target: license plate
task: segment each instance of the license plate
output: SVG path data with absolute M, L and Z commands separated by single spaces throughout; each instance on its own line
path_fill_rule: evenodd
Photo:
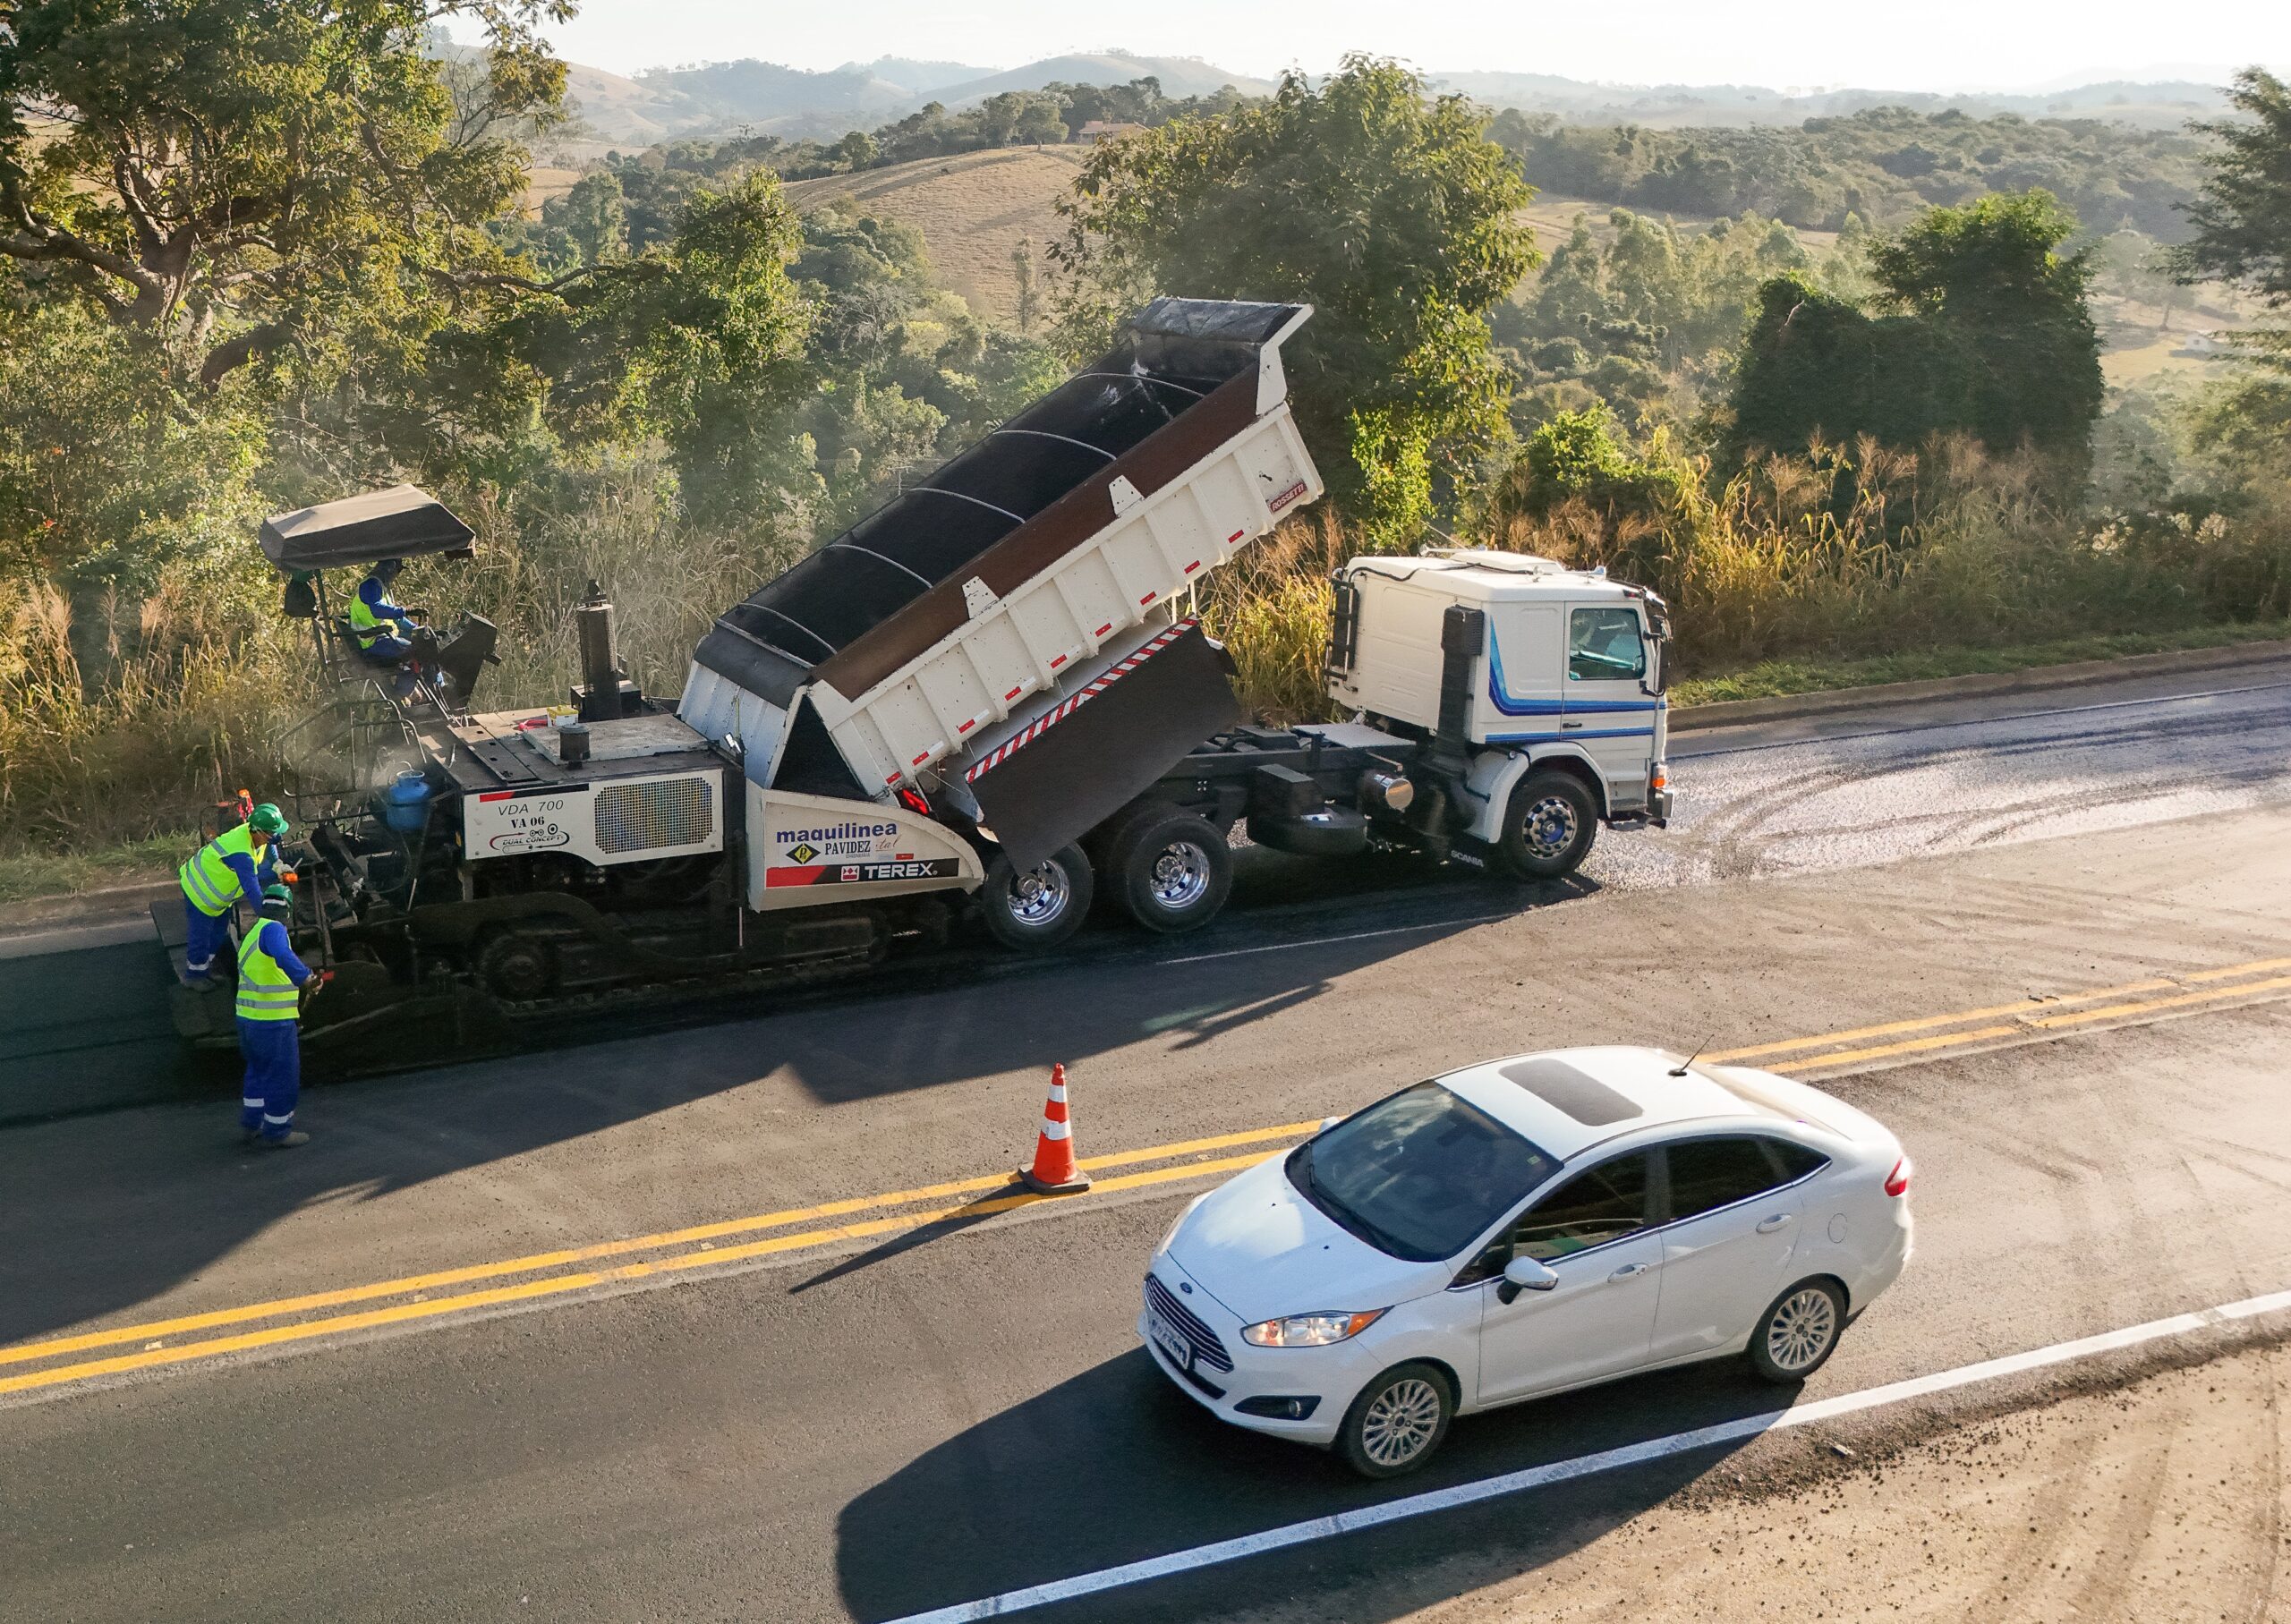
M 1178 1370 L 1182 1371 L 1189 1369 L 1192 1355 L 1191 1345 L 1182 1333 L 1171 1325 L 1151 1308 L 1146 1311 L 1146 1327 L 1148 1334 Z

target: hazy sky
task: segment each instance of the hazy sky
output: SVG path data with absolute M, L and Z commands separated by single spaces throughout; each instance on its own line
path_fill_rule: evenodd
M 1639 0 L 1631 4 L 1549 4 L 1549 0 L 1437 0 L 1406 5 L 1385 0 L 1164 0 L 1121 7 L 1023 0 L 983 4 L 926 0 L 844 0 L 837 4 L 772 4 L 761 0 L 583 0 L 578 19 L 550 31 L 561 55 L 624 74 L 655 66 L 751 56 L 817 70 L 888 55 L 1006 67 L 1066 52 L 1120 48 L 1139 54 L 1199 56 L 1235 71 L 1267 77 L 1286 64 L 1326 70 L 1348 49 L 1396 55 L 1428 70 L 1493 69 L 1550 72 L 1598 81 L 1952 89 L 2051 85 L 2129 75 L 2219 78 L 2230 64 L 2291 62 L 2291 4 L 2282 0 L 1933 0 L 1908 6 L 1810 6 L 1797 0 Z

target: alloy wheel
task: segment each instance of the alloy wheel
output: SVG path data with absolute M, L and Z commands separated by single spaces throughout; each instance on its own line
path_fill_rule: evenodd
M 1564 852 L 1576 837 L 1579 829 L 1578 813 L 1573 804 L 1564 796 L 1554 795 L 1537 799 L 1527 811 L 1522 823 L 1525 843 L 1532 854 L 1539 856 L 1554 857 Z
M 1391 1468 L 1405 1465 L 1428 1447 L 1439 1428 L 1443 1397 L 1427 1379 L 1411 1376 L 1394 1382 L 1375 1397 L 1362 1416 L 1360 1440 L 1362 1452 L 1379 1467 Z
M 1053 862 L 1014 876 L 1009 913 L 1016 921 L 1029 926 L 1043 926 L 1055 921 L 1066 909 L 1071 891 L 1062 867 Z
M 1155 899 L 1167 909 L 1177 910 L 1193 906 L 1207 892 L 1211 882 L 1211 863 L 1207 853 L 1190 841 L 1178 841 L 1166 846 L 1154 860 L 1150 888 Z
M 1766 1332 L 1767 1353 L 1773 1365 L 1786 1376 L 1810 1370 L 1826 1354 L 1837 1331 L 1836 1303 L 1827 1291 L 1810 1285 L 1793 1293 L 1782 1303 L 1770 1317 Z

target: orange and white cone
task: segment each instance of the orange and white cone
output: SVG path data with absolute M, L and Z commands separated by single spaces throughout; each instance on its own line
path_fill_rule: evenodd
M 1062 1064 L 1054 1065 L 1032 1167 L 1020 1169 L 1018 1178 L 1031 1191 L 1044 1195 L 1075 1193 L 1090 1188 L 1090 1179 L 1079 1168 L 1074 1152 L 1065 1072 Z

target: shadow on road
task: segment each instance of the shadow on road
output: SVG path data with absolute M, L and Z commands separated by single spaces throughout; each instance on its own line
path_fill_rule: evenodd
M 244 1152 L 235 1135 L 234 1069 L 205 1076 L 130 1022 L 130 1046 L 47 1061 L 41 1086 L 100 1091 L 131 1086 L 136 1067 L 152 1067 L 144 1109 L 102 1110 L 0 1130 L 0 1345 L 131 1309 L 201 1271 L 277 1220 L 311 1205 L 371 1198 L 665 1112 L 784 1072 L 823 1105 L 862 1101 L 1090 1058 L 1159 1033 L 1199 1042 L 1321 996 L 1339 978 L 1499 914 L 1591 894 L 1590 882 L 1508 889 L 1397 870 L 1390 889 L 1367 897 L 1338 892 L 1328 865 L 1291 861 L 1256 865 L 1256 905 L 1180 943 L 1098 924 L 1070 953 L 1040 961 L 988 958 L 949 981 L 901 970 L 833 997 L 807 996 L 771 1013 L 499 1060 L 305 1087 L 305 1118 L 323 1135 L 310 1149 L 285 1155 Z M 141 991 L 61 960 L 13 965 L 48 965 L 47 1027 L 88 1037 L 105 1032 L 103 1005 Z M 0 1047 L 0 1093 L 31 1083 L 24 1053 Z M 418 1050 L 423 1033 L 377 1033 L 376 1042 Z M 15 1022 L 0 1022 L 0 1045 L 33 1025 L 14 1004 Z M 454 1256 L 451 1235 L 425 1254 Z
M 838 1581 L 853 1617 L 873 1624 L 1776 1408 L 1776 1390 L 1757 1382 L 1734 1363 L 1646 1376 L 1591 1392 L 1459 1420 L 1440 1457 L 1426 1471 L 1391 1484 L 1358 1479 L 1332 1455 L 1230 1427 L 1178 1392 L 1140 1348 L 1111 1360 L 960 1433 L 847 1504 L 837 1524 Z M 1043 1620 L 1193 1620 L 1224 1616 L 1305 1593 L 1336 1598 L 1347 1624 L 1400 1618 L 1458 1592 L 1460 1560 L 1482 1577 L 1529 1570 L 1586 1543 L 1710 1471 L 1725 1452 L 1709 1450 L 1241 1560 L 1190 1576 L 1157 1579 L 1025 1615 Z

